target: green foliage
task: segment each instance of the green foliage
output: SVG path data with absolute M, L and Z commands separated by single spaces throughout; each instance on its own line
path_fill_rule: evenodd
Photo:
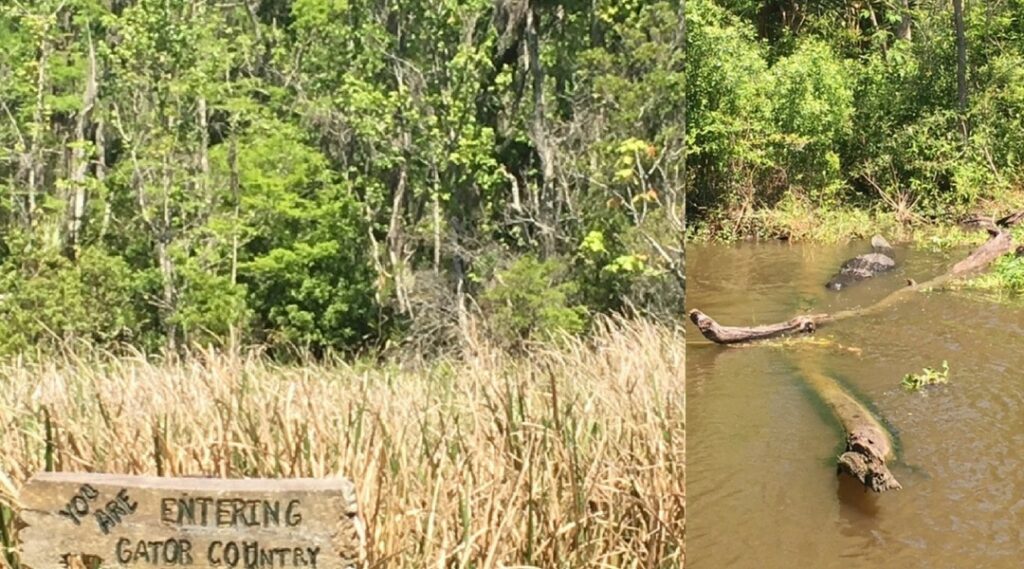
M 83 250 L 77 262 L 72 263 L 54 251 L 32 249 L 16 238 L 22 252 L 6 257 L 0 266 L 0 355 L 61 347 L 72 342 L 86 342 L 102 346 L 112 346 L 121 342 L 146 343 L 145 326 L 136 310 L 140 301 L 133 275 L 124 260 L 93 248 Z
M 688 213 L 709 215 L 708 209 L 740 200 L 740 196 L 769 171 L 772 165 L 767 143 L 774 133 L 771 102 L 763 85 L 767 77 L 767 64 L 762 46 L 756 40 L 753 26 L 732 15 L 710 0 L 687 2 L 687 127 L 688 137 L 687 151 L 691 177 L 698 181 L 688 193 Z
M 778 158 L 774 163 L 789 173 L 789 184 L 825 192 L 842 186 L 842 166 L 839 150 L 851 133 L 854 101 L 848 65 L 837 58 L 824 42 L 807 40 L 799 43 L 794 53 L 780 59 L 770 68 L 768 88 L 772 104 Z
M 180 327 L 187 343 L 194 345 L 201 345 L 221 342 L 229 338 L 233 332 L 248 330 L 252 316 L 245 286 L 231 282 L 230 276 L 211 272 L 192 260 L 187 260 L 179 266 L 181 283 L 178 309 L 172 317 L 172 322 Z
M 967 231 L 957 226 L 938 226 L 918 235 L 916 241 L 917 247 L 933 252 L 947 251 L 955 247 L 974 246 L 981 245 L 988 237 L 987 233 L 978 231 Z
M 360 250 L 342 249 L 338 242 L 322 241 L 316 244 L 298 243 L 289 248 L 277 248 L 242 267 L 251 291 L 250 302 L 266 340 L 317 349 L 328 347 L 341 348 L 364 341 L 376 323 L 371 283 L 372 273 L 367 265 L 360 265 Z
M 990 271 L 969 281 L 966 286 L 972 289 L 995 293 L 1013 298 L 1017 298 L 1024 294 L 1024 256 L 1015 254 L 1008 254 L 996 260 Z
M 921 372 L 916 374 L 910 373 L 905 375 L 900 384 L 908 391 L 919 391 L 929 386 L 948 383 L 949 375 L 949 367 L 947 361 L 943 361 L 941 370 L 925 367 Z
M 803 227 L 821 217 L 821 211 L 858 209 L 880 220 L 890 215 L 899 225 L 945 224 L 979 210 L 1018 201 L 1024 186 L 1022 73 L 1024 58 L 1018 3 L 966 6 L 968 61 L 967 107 L 963 113 L 958 105 L 955 39 L 949 3 L 917 2 L 906 15 L 897 4 L 873 3 L 869 10 L 812 2 L 779 11 L 764 9 L 759 3 L 733 0 L 699 0 L 688 3 L 688 82 L 690 141 L 688 156 L 692 186 L 687 210 L 699 233 L 722 238 L 767 234 L 795 238 L 809 233 Z M 780 222 L 772 210 L 796 203 L 810 216 L 792 226 Z M 899 33 L 907 14 L 912 34 L 905 40 Z
M 686 86 L 678 6 L 673 2 L 521 3 L 474 0 L 383 2 L 292 0 L 257 3 L 47 0 L 0 5 L 0 239 L 7 352 L 47 345 L 40 338 L 89 338 L 105 344 L 126 341 L 151 350 L 237 341 L 350 353 L 442 329 L 457 333 L 433 334 L 451 348 L 471 307 L 488 292 L 495 267 L 512 254 L 539 262 L 536 282 L 551 277 L 548 263 L 559 263 L 557 298 L 542 297 L 547 319 L 533 332 L 513 323 L 508 334 L 540 338 L 555 329 L 580 333 L 585 312 L 614 311 L 658 295 L 636 293 L 669 274 L 640 230 L 675 243 L 682 224 L 654 234 L 652 219 L 682 216 L 681 154 Z M 78 284 L 97 258 L 111 259 L 108 290 L 120 300 L 100 299 L 94 314 L 57 310 L 61 303 L 88 305 L 92 293 Z M 606 237 L 606 249 L 584 255 L 576 246 L 593 230 Z
M 1017 255 L 1007 255 L 997 261 L 993 269 L 993 273 L 1000 283 L 1001 289 L 1011 294 L 1018 295 L 1024 294 L 1024 257 Z
M 573 283 L 564 281 L 564 267 L 555 260 L 542 261 L 528 255 L 519 258 L 495 275 L 494 280 L 482 296 L 483 308 L 488 315 L 488 321 L 496 338 L 507 345 L 515 346 L 527 341 L 542 341 L 549 340 L 561 333 L 575 334 L 583 331 L 587 317 L 586 307 L 571 303 L 578 287 Z

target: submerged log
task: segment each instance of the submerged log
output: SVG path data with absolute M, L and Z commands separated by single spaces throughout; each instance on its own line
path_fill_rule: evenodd
M 846 449 L 837 459 L 837 472 L 851 475 L 858 480 L 867 488 L 877 492 L 902 489 L 901 485 L 890 472 L 887 463 L 895 458 L 895 445 L 889 432 L 867 407 L 855 398 L 837 382 L 817 369 L 805 365 L 801 367 L 801 374 L 829 408 L 840 423 L 846 435 Z
M 862 308 L 839 311 L 833 314 L 815 314 L 798 316 L 784 322 L 750 327 L 723 326 L 706 314 L 697 309 L 689 310 L 689 317 L 707 339 L 718 344 L 733 344 L 757 341 L 792 334 L 811 333 L 826 324 L 850 318 L 871 315 L 899 301 L 910 293 L 918 291 L 934 289 L 952 280 L 965 277 L 985 268 L 999 257 L 1014 250 L 1014 246 L 1011 234 L 1007 231 L 993 230 L 989 240 L 945 273 L 922 283 L 909 281 L 908 286 L 894 291 L 874 304 Z

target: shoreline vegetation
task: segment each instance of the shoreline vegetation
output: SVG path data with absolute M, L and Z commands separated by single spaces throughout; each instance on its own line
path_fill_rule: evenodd
M 996 3 L 939 2 L 934 0 L 832 4 L 741 0 L 693 0 L 687 3 L 688 108 L 687 196 L 688 236 L 691 242 L 781 238 L 797 241 L 836 242 L 882 234 L 892 241 L 952 246 L 975 238 L 955 231 L 955 225 L 979 214 L 988 215 L 1024 210 L 1024 25 L 1021 0 Z
M 740 228 L 722 220 L 693 222 L 687 229 L 687 242 L 691 244 L 728 243 L 743 241 L 780 241 L 827 244 L 870 239 L 874 235 L 883 235 L 895 244 L 908 244 L 915 248 L 939 250 L 983 244 L 987 238 L 984 226 L 978 223 L 980 218 L 997 219 L 1001 214 L 1024 209 L 1024 189 L 1017 198 L 1008 199 L 1006 203 L 978 207 L 976 213 L 937 220 L 918 220 L 910 222 L 901 222 L 895 213 L 876 207 L 866 208 L 844 207 L 811 209 L 806 207 L 761 209 L 751 212 Z
M 1017 215 L 1001 207 L 996 215 L 973 215 L 955 223 L 922 223 L 915 225 L 897 224 L 894 219 L 884 213 L 878 217 L 861 210 L 830 211 L 824 214 L 825 220 L 809 212 L 809 217 L 792 222 L 799 222 L 803 232 L 775 234 L 769 237 L 749 236 L 745 239 L 725 239 L 713 237 L 705 228 L 699 227 L 688 233 L 688 244 L 729 243 L 740 240 L 805 242 L 823 244 L 866 239 L 873 234 L 886 234 L 896 244 L 909 244 L 912 248 L 933 251 L 945 251 L 983 246 L 990 238 L 988 231 L 1004 213 L 1010 216 Z M 1003 253 L 984 272 L 943 285 L 948 289 L 976 295 L 988 301 L 1018 303 L 1024 302 L 1024 247 L 1018 247 Z M 1024 243 L 1024 227 L 1014 223 L 1008 230 L 1016 244 Z M 775 213 L 765 212 L 769 217 Z M 837 219 L 843 221 L 829 224 Z
M 159 361 L 143 356 L 80 350 L 41 359 L 6 358 L 0 364 L 0 535 L 4 539 L 0 567 L 18 567 L 14 515 L 17 511 L 17 488 L 33 473 L 44 470 L 100 471 L 171 476 L 203 475 L 226 478 L 347 476 L 356 481 L 360 509 L 366 523 L 369 567 L 492 566 L 497 563 L 537 566 L 682 566 L 684 509 L 684 343 L 680 331 L 642 320 L 599 319 L 587 340 L 567 336 L 556 344 L 535 344 L 518 354 L 479 340 L 462 355 L 415 362 L 310 361 L 294 364 L 275 362 L 259 351 L 200 351 Z

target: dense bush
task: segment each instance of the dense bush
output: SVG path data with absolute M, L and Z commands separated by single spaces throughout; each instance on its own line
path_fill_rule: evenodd
M 901 223 L 947 222 L 979 208 L 1007 208 L 1020 201 L 1024 182 L 1022 68 L 1024 53 L 1020 2 L 966 5 L 966 107 L 960 110 L 957 80 L 957 37 L 950 4 L 931 1 L 881 4 L 760 2 L 724 0 L 697 0 L 688 3 L 689 106 L 691 183 L 689 219 L 707 233 L 725 236 L 766 231 L 783 236 L 799 227 L 786 228 L 780 216 L 762 214 L 776 208 L 811 212 L 804 219 L 828 217 L 814 212 L 851 208 L 889 214 Z
M 11 243 L 20 250 L 6 257 L 0 265 L 0 353 L 22 352 L 63 346 L 78 341 L 104 345 L 120 341 L 146 344 L 148 330 L 139 319 L 143 302 L 140 292 L 143 288 L 124 260 L 93 248 L 83 250 L 77 262 L 72 263 L 62 256 L 50 252 L 28 249 L 24 243 Z
M 496 273 L 494 280 L 482 296 L 483 308 L 488 316 L 487 320 L 496 339 L 506 345 L 516 346 L 527 340 L 548 340 L 560 333 L 580 333 L 585 326 L 586 307 L 570 304 L 576 292 L 575 284 L 564 280 L 559 264 L 554 260 L 540 261 L 530 255 L 518 259 L 507 268 Z

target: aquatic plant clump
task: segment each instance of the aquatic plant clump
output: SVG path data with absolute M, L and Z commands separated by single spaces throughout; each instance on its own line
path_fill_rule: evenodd
M 928 367 L 924 368 L 919 374 L 909 373 L 905 375 L 901 382 L 902 386 L 909 391 L 919 391 L 929 386 L 948 383 L 949 375 L 949 369 L 948 362 L 943 360 L 941 370 Z

